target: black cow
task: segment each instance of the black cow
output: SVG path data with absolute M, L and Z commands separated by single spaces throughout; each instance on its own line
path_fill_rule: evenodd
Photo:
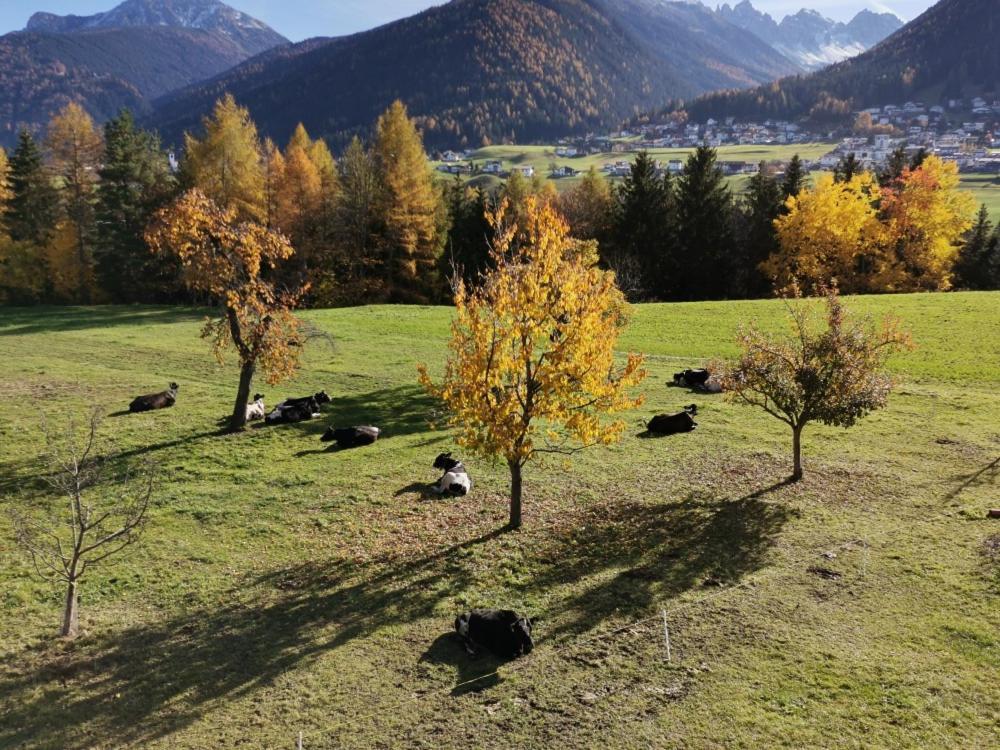
M 379 437 L 380 429 L 372 426 L 357 426 L 349 428 L 328 428 L 321 438 L 322 442 L 336 442 L 339 449 L 346 449 L 364 446 L 373 444 Z
M 710 372 L 706 369 L 688 369 L 682 372 L 676 373 L 673 377 L 673 384 L 680 387 L 697 388 L 706 384 L 710 377 Z
M 324 390 L 312 396 L 288 399 L 278 404 L 265 418 L 265 423 L 269 425 L 305 421 L 321 416 L 321 406 L 332 401 Z
M 456 617 L 455 629 L 470 654 L 475 655 L 477 647 L 484 647 L 501 658 L 510 659 L 529 654 L 534 646 L 531 635 L 532 627 L 530 620 L 510 610 L 474 610 Z
M 141 396 L 134 399 L 129 406 L 130 413 L 137 413 L 172 407 L 175 404 L 179 387 L 178 383 L 171 383 L 166 391 L 158 393 Z
M 697 412 L 697 405 L 690 405 L 680 413 L 669 415 L 663 414 L 654 416 L 647 425 L 648 431 L 653 434 L 668 435 L 692 431 L 697 425 L 693 417 Z

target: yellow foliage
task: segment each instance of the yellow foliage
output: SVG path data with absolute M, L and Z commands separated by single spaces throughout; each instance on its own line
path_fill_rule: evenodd
M 189 134 L 185 135 L 186 169 L 194 186 L 221 206 L 234 209 L 240 219 L 266 221 L 265 179 L 261 149 L 257 129 L 246 109 L 237 105 L 232 95 L 227 94 L 216 103 L 212 116 L 203 119 L 204 137 L 200 140 Z
M 1 216 L 11 196 L 11 192 L 8 180 L 9 172 L 9 165 L 7 155 L 3 148 L 0 148 L 0 214 Z
M 915 170 L 906 169 L 896 184 L 884 192 L 882 210 L 887 226 L 888 238 L 886 252 L 873 281 L 875 287 L 883 291 L 943 290 L 950 288 L 952 271 L 957 259 L 963 235 L 972 227 L 975 204 L 973 197 L 959 189 L 958 166 L 931 155 Z
M 630 354 L 623 365 L 615 362 L 615 344 L 628 319 L 628 306 L 611 273 L 597 267 L 596 243 L 571 240 L 567 226 L 550 204 L 528 195 L 520 221 L 512 222 L 507 200 L 489 219 L 496 233 L 491 252 L 492 269 L 480 287 L 471 290 L 460 284 L 455 300 L 457 309 L 443 382 L 434 384 L 425 366 L 420 367 L 420 383 L 447 406 L 450 425 L 459 429 L 458 443 L 484 456 L 501 456 L 507 461 L 512 473 L 512 526 L 520 524 L 520 469 L 538 452 L 568 453 L 586 446 L 617 442 L 626 427 L 622 420 L 608 421 L 603 417 L 639 406 L 643 399 L 630 396 L 628 391 L 645 377 L 640 354 Z
M 836 279 L 839 289 L 846 293 L 869 291 L 869 277 L 884 240 L 884 230 L 878 218 L 877 205 L 881 195 L 877 182 L 871 173 L 861 173 L 844 182 L 836 182 L 829 173 L 819 177 L 813 189 L 806 189 L 786 202 L 787 214 L 774 221 L 781 249 L 761 265 L 762 269 L 775 283 L 776 287 L 783 288 L 797 281 L 810 293 Z

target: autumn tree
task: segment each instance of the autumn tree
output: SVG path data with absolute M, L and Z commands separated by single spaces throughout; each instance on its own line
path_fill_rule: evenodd
M 558 206 L 569 225 L 572 236 L 578 239 L 597 241 L 601 250 L 609 245 L 613 222 L 614 200 L 610 182 L 597 172 L 596 168 L 591 167 L 577 184 L 559 196 Z
M 741 353 L 739 358 L 724 369 L 723 386 L 733 399 L 760 408 L 792 429 L 793 480 L 802 479 L 801 440 L 803 429 L 811 422 L 848 428 L 870 412 L 884 408 L 895 381 L 886 371 L 886 360 L 890 355 L 909 344 L 909 336 L 901 331 L 896 320 L 887 317 L 878 330 L 867 321 L 854 321 L 845 309 L 836 288 L 825 290 L 825 320 L 823 325 L 817 325 L 813 308 L 800 299 L 788 301 L 793 334 L 786 337 L 771 337 L 752 325 L 740 329 L 737 340 Z
M 235 207 L 221 207 L 198 190 L 191 190 L 156 214 L 146 238 L 155 253 L 179 257 L 184 281 L 191 290 L 208 295 L 221 305 L 223 313 L 217 318 L 206 322 L 201 335 L 210 341 L 213 352 L 222 364 L 230 347 L 235 349 L 240 365 L 239 385 L 230 424 L 231 431 L 241 431 L 246 425 L 246 408 L 256 370 L 260 368 L 271 385 L 293 376 L 297 369 L 301 344 L 300 323 L 292 312 L 305 290 L 280 291 L 264 275 L 293 255 L 293 248 L 284 236 L 254 221 L 241 220 Z
M 174 197 L 177 186 L 166 156 L 161 149 L 158 137 L 137 127 L 132 114 L 125 110 L 104 125 L 104 152 L 99 171 L 100 181 L 97 191 L 96 220 L 97 229 L 94 249 L 96 270 L 99 285 L 116 302 L 174 301 L 180 290 L 178 265 L 152 256 L 143 235 L 153 214 Z
M 884 229 L 878 218 L 878 205 L 882 192 L 871 173 L 862 173 L 846 181 L 837 182 L 828 174 L 819 176 L 813 189 L 806 189 L 786 202 L 786 215 L 780 216 L 775 222 L 780 248 L 762 265 L 762 269 L 778 288 L 785 288 L 797 280 L 808 293 L 836 279 L 843 292 L 870 292 L 870 274 L 875 270 L 884 240 Z
M 260 143 L 256 126 L 252 120 L 248 110 L 238 105 L 233 97 L 227 94 L 215 104 L 212 115 L 203 120 L 204 135 L 201 139 L 189 134 L 185 134 L 185 153 L 184 172 L 188 183 L 223 208 L 235 210 L 239 220 L 266 221 L 265 180 Z
M 339 250 L 338 261 L 339 287 L 350 290 L 350 300 L 368 300 L 374 298 L 384 276 L 378 239 L 382 232 L 380 211 L 381 189 L 379 177 L 373 156 L 356 136 L 344 152 L 338 164 L 341 198 L 336 208 L 336 245 Z
M 882 191 L 881 214 L 886 225 L 886 246 L 870 285 L 878 291 L 930 291 L 950 288 L 953 268 L 957 259 L 964 234 L 971 228 L 975 205 L 972 196 L 959 189 L 958 165 L 930 155 L 915 169 L 906 168 L 898 180 Z
M 89 571 L 138 541 L 145 525 L 153 488 L 153 473 L 147 468 L 133 469 L 113 460 L 114 454 L 108 454 L 99 437 L 100 411 L 95 409 L 83 430 L 74 420 L 56 432 L 45 425 L 46 447 L 45 460 L 50 470 L 41 475 L 53 490 L 61 496 L 65 504 L 51 515 L 14 511 L 12 517 L 17 543 L 30 559 L 37 574 L 42 578 L 65 585 L 66 590 L 60 635 L 72 638 L 78 634 L 79 608 L 79 590 L 85 576 Z
M 46 139 L 50 167 L 58 180 L 60 196 L 60 221 L 50 245 L 50 266 L 58 290 L 72 299 L 87 303 L 92 301 L 94 293 L 94 248 L 99 168 L 103 150 L 101 136 L 88 113 L 78 103 L 70 102 L 49 123 Z
M 381 187 L 379 204 L 380 222 L 384 232 L 382 239 L 385 281 L 389 298 L 399 301 L 429 301 L 439 294 L 440 277 L 438 272 L 444 237 L 442 196 L 437 188 L 428 164 L 421 137 L 402 103 L 396 100 L 377 122 L 374 155 Z
M 510 528 L 519 528 L 522 521 L 522 471 L 529 460 L 543 453 L 569 454 L 588 446 L 615 442 L 626 428 L 623 421 L 608 422 L 604 416 L 636 407 L 642 401 L 627 392 L 645 377 L 641 356 L 632 354 L 622 366 L 615 362 L 615 344 L 627 320 L 627 303 L 617 287 L 613 273 L 599 269 L 595 244 L 569 239 L 568 228 L 552 206 L 529 197 L 526 223 L 509 222 L 505 202 L 490 218 L 495 231 L 490 269 L 480 287 L 471 290 L 462 283 L 458 287 L 449 358 L 441 384 L 434 384 L 425 366 L 420 366 L 420 379 L 425 388 L 448 408 L 449 423 L 459 430 L 458 443 L 482 455 L 503 457 L 510 470 Z

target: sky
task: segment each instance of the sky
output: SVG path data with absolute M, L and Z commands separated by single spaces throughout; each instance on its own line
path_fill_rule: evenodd
M 444 1 L 424 0 L 227 0 L 229 4 L 267 23 L 280 33 L 295 41 L 314 36 L 338 36 L 372 28 L 395 19 L 407 16 Z M 802 7 L 809 7 L 837 20 L 847 20 L 863 8 L 893 12 L 905 20 L 910 20 L 932 5 L 935 0 L 751 0 L 756 7 L 771 14 L 778 20 L 786 14 L 795 12 Z M 87 15 L 110 9 L 121 0 L 0 0 L 0 34 L 23 28 L 32 12 L 43 10 L 59 14 Z M 706 0 L 706 4 L 714 6 L 723 0 Z M 733 5 L 740 0 L 724 0 Z

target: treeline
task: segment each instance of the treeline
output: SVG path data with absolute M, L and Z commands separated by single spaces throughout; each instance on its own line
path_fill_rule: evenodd
M 126 111 L 98 130 L 82 108 L 72 103 L 54 117 L 40 143 L 24 131 L 9 159 L 0 151 L 0 301 L 13 304 L 202 301 L 186 283 L 178 254 L 152 254 L 146 238 L 150 223 L 158 211 L 194 189 L 240 221 L 286 238 L 295 254 L 265 273 L 275 288 L 303 290 L 304 305 L 329 306 L 383 302 L 428 303 L 448 302 L 456 275 L 473 285 L 488 265 L 494 228 L 486 218 L 504 201 L 508 220 L 518 224 L 530 196 L 559 210 L 575 238 L 597 241 L 603 265 L 615 271 L 621 288 L 634 300 L 689 300 L 767 296 L 793 282 L 812 289 L 836 278 L 845 293 L 968 288 L 1000 288 L 1000 236 L 983 209 L 975 223 L 970 198 L 959 189 L 955 166 L 920 155 L 911 162 L 899 151 L 880 175 L 864 173 L 853 158 L 845 159 L 833 176 L 821 176 L 812 187 L 798 157 L 778 176 L 763 162 L 742 196 L 731 193 L 712 148 L 698 148 L 677 177 L 662 173 L 646 153 L 639 154 L 624 182 L 615 186 L 593 170 L 560 196 L 551 181 L 513 176 L 494 193 L 437 180 L 429 166 L 419 131 L 398 101 L 379 118 L 371 144 L 354 139 L 337 161 L 323 140 L 311 138 L 301 125 L 283 147 L 260 137 L 247 111 L 225 96 L 205 120 L 199 136 L 187 136 L 180 168 L 174 169 L 155 136 L 137 127 Z

